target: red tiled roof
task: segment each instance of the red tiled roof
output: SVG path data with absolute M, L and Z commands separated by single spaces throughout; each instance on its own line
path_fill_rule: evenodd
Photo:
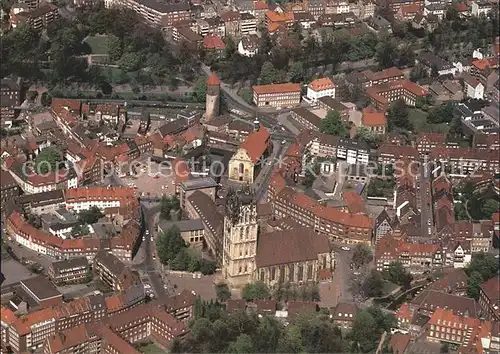
M 362 120 L 362 124 L 365 126 L 380 126 L 384 125 L 385 126 L 387 124 L 387 120 L 384 113 L 382 112 L 375 111 L 370 107 L 368 107 L 363 110 Z
M 268 143 L 270 135 L 268 131 L 265 127 L 261 125 L 258 131 L 251 132 L 245 140 L 240 146 L 240 148 L 244 149 L 254 164 L 260 159 L 264 152 L 268 147 Z
M 301 90 L 300 84 L 296 83 L 284 83 L 282 84 L 276 84 L 260 85 L 256 85 L 252 87 L 255 92 L 260 95 L 261 94 L 274 94 L 279 93 L 296 92 L 300 92 Z
M 397 333 L 393 335 L 392 335 L 388 345 L 388 349 L 392 351 L 392 353 L 397 354 L 404 354 L 410 342 L 412 337 L 410 335 Z
M 466 3 L 460 3 L 456 4 L 456 7 L 455 7 L 458 12 L 463 12 L 468 11 L 468 7 Z
M 212 72 L 209 77 L 207 81 L 207 85 L 210 86 L 216 86 L 220 85 L 220 80 L 215 73 Z
M 6 325 L 10 325 L 17 320 L 17 317 L 14 312 L 10 309 L 2 306 L 1 309 L 0 314 L 1 312 L 1 320 L 2 322 L 8 324 Z
M 395 77 L 404 76 L 404 73 L 399 69 L 395 67 L 392 67 L 381 71 L 375 72 L 373 72 L 368 70 L 363 72 L 367 78 L 371 80 L 371 81 L 375 81 L 393 78 Z
M 355 192 L 343 192 L 343 198 L 346 203 L 348 208 L 350 212 L 354 214 L 365 213 L 365 202 L 363 198 L 358 194 Z
M 81 188 L 76 188 L 66 189 L 64 192 L 65 198 L 67 203 L 76 202 L 96 200 L 105 200 L 128 199 L 136 199 L 136 193 L 135 189 L 126 187 L 83 187 Z
M 333 82 L 330 78 L 325 77 L 325 78 L 316 79 L 309 83 L 308 87 L 315 91 L 319 91 L 331 89 L 335 88 L 335 84 Z
M 500 306 L 500 279 L 498 275 L 496 275 L 482 284 L 481 283 L 481 288 L 488 298 L 493 305 Z
M 265 10 L 269 9 L 268 3 L 265 1 L 254 1 L 254 10 Z
M 210 49 L 221 50 L 225 49 L 226 46 L 221 37 L 214 35 L 208 35 L 203 38 L 203 45 L 205 49 Z
M 176 157 L 172 163 L 172 167 L 175 175 L 175 179 L 176 183 L 180 183 L 189 179 L 190 172 L 189 169 L 187 162 L 179 157 Z

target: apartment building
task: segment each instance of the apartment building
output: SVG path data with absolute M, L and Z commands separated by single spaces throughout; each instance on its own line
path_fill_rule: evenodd
M 2 170 L 0 172 L 0 195 L 1 205 L 4 206 L 7 201 L 13 201 L 16 197 L 20 195 L 20 190 L 19 186 L 16 181 L 8 171 Z
M 319 132 L 321 124 L 321 118 L 309 110 L 303 107 L 299 107 L 291 110 L 291 117 L 298 123 L 306 129 Z
M 337 156 L 337 147 L 340 141 L 340 137 L 309 130 L 310 131 L 303 131 L 297 138 L 299 145 L 304 147 L 308 151 L 310 155 L 316 157 L 329 158 L 333 158 Z
M 253 15 L 249 13 L 243 13 L 240 15 L 239 24 L 239 33 L 243 36 L 251 35 L 257 33 L 257 25 L 258 21 L 256 17 Z
M 180 206 L 182 210 L 187 210 L 189 207 L 189 197 L 197 191 L 199 191 L 209 196 L 209 197 L 214 203 L 216 196 L 216 192 L 217 184 L 213 178 L 209 177 L 202 177 L 204 178 L 199 178 L 183 181 L 180 186 Z
M 356 78 L 357 84 L 361 84 L 361 86 L 365 88 L 382 84 L 384 84 L 405 79 L 404 73 L 396 67 L 390 67 L 392 68 L 385 69 L 381 71 L 375 72 L 368 70 L 363 71 L 354 75 Z
M 253 86 L 253 102 L 258 107 L 272 107 L 281 108 L 298 106 L 300 104 L 301 96 L 301 89 L 300 84 L 290 83 L 285 83 L 283 84 L 274 84 Z
M 59 284 L 64 284 L 79 283 L 85 280 L 88 276 L 90 269 L 88 261 L 86 257 L 80 257 L 67 260 L 52 262 L 48 270 L 48 276 L 54 283 Z
M 105 251 L 101 251 L 94 256 L 93 265 L 93 272 L 98 275 L 100 279 L 115 291 L 123 291 L 131 287 L 139 282 L 138 277 L 115 256 Z
M 10 326 L 8 335 L 9 339 L 9 344 L 13 352 L 16 353 L 28 352 L 30 350 L 40 347 L 45 339 L 47 337 L 54 334 L 56 329 L 56 320 L 54 311 L 52 307 L 50 307 L 21 316 Z
M 28 19 L 28 24 L 36 30 L 39 31 L 47 27 L 49 24 L 58 19 L 59 15 L 58 8 L 57 6 L 51 3 L 45 3 L 30 12 Z
M 320 109 L 324 109 L 327 113 L 329 111 L 333 111 L 338 112 L 342 120 L 347 122 L 349 119 L 349 108 L 338 100 L 330 96 L 325 96 L 324 97 L 320 97 L 317 101 L 319 110 Z
M 100 210 L 104 210 L 108 208 L 119 208 L 137 200 L 136 193 L 133 188 L 121 187 L 90 187 L 92 188 L 82 187 L 84 188 L 69 189 L 64 192 L 66 207 L 77 212 L 95 207 L 99 208 Z
M 500 321 L 500 279 L 497 275 L 481 284 L 480 291 L 479 304 L 484 313 L 485 313 L 486 317 L 493 321 Z
M 428 322 L 429 330 L 427 333 L 427 340 L 431 342 L 444 342 L 460 346 L 464 350 L 470 349 L 474 352 L 482 352 L 482 340 L 491 336 L 492 323 L 488 321 L 482 321 L 478 319 L 466 316 L 457 316 L 450 310 L 439 308 L 433 314 Z
M 419 155 L 417 149 L 411 146 L 403 146 L 392 144 L 383 143 L 378 150 L 378 162 L 384 164 L 394 164 L 406 160 L 412 161 L 416 161 L 419 159 Z
M 333 207 L 324 206 L 308 196 L 302 193 L 297 192 L 291 188 L 286 186 L 286 182 L 278 172 L 273 175 L 269 189 L 269 199 L 273 206 L 274 217 L 278 218 L 291 217 L 300 224 L 312 228 L 317 232 L 328 235 L 328 237 L 348 244 L 363 243 L 371 244 L 373 223 L 370 217 L 360 214 L 353 214 L 345 212 Z
M 370 149 L 368 145 L 362 141 L 359 141 L 345 138 L 341 138 L 338 143 L 337 147 L 336 154 L 337 159 L 344 160 L 350 165 L 356 164 L 360 164 L 364 165 L 368 164 L 369 158 L 369 153 Z
M 485 151 L 481 149 L 473 148 L 440 148 L 438 147 L 431 150 L 429 157 L 431 161 L 439 162 L 446 167 L 451 168 L 453 174 L 464 175 L 464 176 L 480 168 L 493 174 L 500 172 L 500 164 L 498 160 L 498 156 L 497 151 Z
M 163 303 L 167 312 L 176 318 L 178 322 L 188 323 L 194 316 L 194 307 L 196 300 L 196 294 L 192 291 L 184 290 L 177 294 L 166 299 Z
M 22 103 L 21 98 L 21 85 L 22 81 L 20 77 L 12 75 L 1 79 L 0 88 L 0 117 L 3 120 L 11 120 L 15 118 L 15 107 L 19 107 Z
M 282 284 L 286 283 L 295 284 L 312 283 L 318 281 L 318 276 L 320 272 L 331 272 L 333 266 L 332 261 L 333 257 L 330 251 L 328 239 L 326 235 L 317 233 L 309 228 L 304 226 L 299 226 L 290 230 L 276 231 L 260 235 L 257 247 L 257 252 L 255 261 L 256 267 L 254 280 L 263 282 L 269 286 L 273 287 L 277 284 Z
M 105 7 L 109 8 L 113 6 L 119 6 L 134 10 L 140 16 L 149 24 L 156 27 L 170 27 L 175 23 L 181 21 L 191 19 L 190 7 L 189 3 L 184 1 L 161 2 L 157 1 L 139 0 L 105 0 Z
M 366 94 L 377 109 L 385 111 L 392 102 L 402 99 L 408 106 L 415 106 L 416 100 L 420 97 L 425 97 L 428 93 L 425 89 L 409 80 L 395 80 L 397 81 L 392 81 L 382 84 L 372 85 L 366 89 Z

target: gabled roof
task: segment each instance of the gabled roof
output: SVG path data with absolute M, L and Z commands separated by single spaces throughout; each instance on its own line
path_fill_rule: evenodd
M 250 133 L 243 143 L 240 146 L 240 148 L 244 149 L 252 160 L 254 164 L 259 160 L 268 146 L 268 142 L 270 135 L 268 131 L 265 127 L 261 125 L 259 130 Z

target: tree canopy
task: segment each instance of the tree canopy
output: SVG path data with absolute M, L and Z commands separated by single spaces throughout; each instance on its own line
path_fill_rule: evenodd
M 99 219 L 100 219 L 105 216 L 97 206 L 93 206 L 89 208 L 90 209 L 80 211 L 78 218 L 81 223 L 88 224 L 92 224 L 97 223 Z
M 327 114 L 325 118 L 321 120 L 320 127 L 320 131 L 323 133 L 344 137 L 348 137 L 349 133 L 348 129 L 345 123 L 341 119 L 340 114 L 336 111 L 331 110 Z
M 270 291 L 268 287 L 262 282 L 256 282 L 254 283 L 250 283 L 246 285 L 243 289 L 242 294 L 242 298 L 247 301 L 250 301 L 266 299 L 270 298 Z
M 367 245 L 363 244 L 357 244 L 354 248 L 352 259 L 352 262 L 356 268 L 359 268 L 364 265 L 370 263 L 373 259 L 373 255 L 371 250 Z
M 389 268 L 383 274 L 384 278 L 393 283 L 397 284 L 401 286 L 405 289 L 409 289 L 411 286 L 411 281 L 413 280 L 413 276 L 405 270 L 403 264 L 399 261 L 389 263 Z
M 388 128 L 390 132 L 395 128 L 399 128 L 405 130 L 412 131 L 413 127 L 409 119 L 409 114 L 408 109 L 405 102 L 401 98 L 391 103 L 388 110 L 387 114 Z
M 62 156 L 59 150 L 53 147 L 46 147 L 36 156 L 35 161 L 35 171 L 39 174 L 55 173 L 59 169 L 59 165 L 62 161 Z

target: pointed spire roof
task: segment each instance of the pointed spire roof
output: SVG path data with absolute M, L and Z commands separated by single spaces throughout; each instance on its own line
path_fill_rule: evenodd
M 216 86 L 220 85 L 220 81 L 216 74 L 212 72 L 207 81 L 207 85 L 210 86 Z

